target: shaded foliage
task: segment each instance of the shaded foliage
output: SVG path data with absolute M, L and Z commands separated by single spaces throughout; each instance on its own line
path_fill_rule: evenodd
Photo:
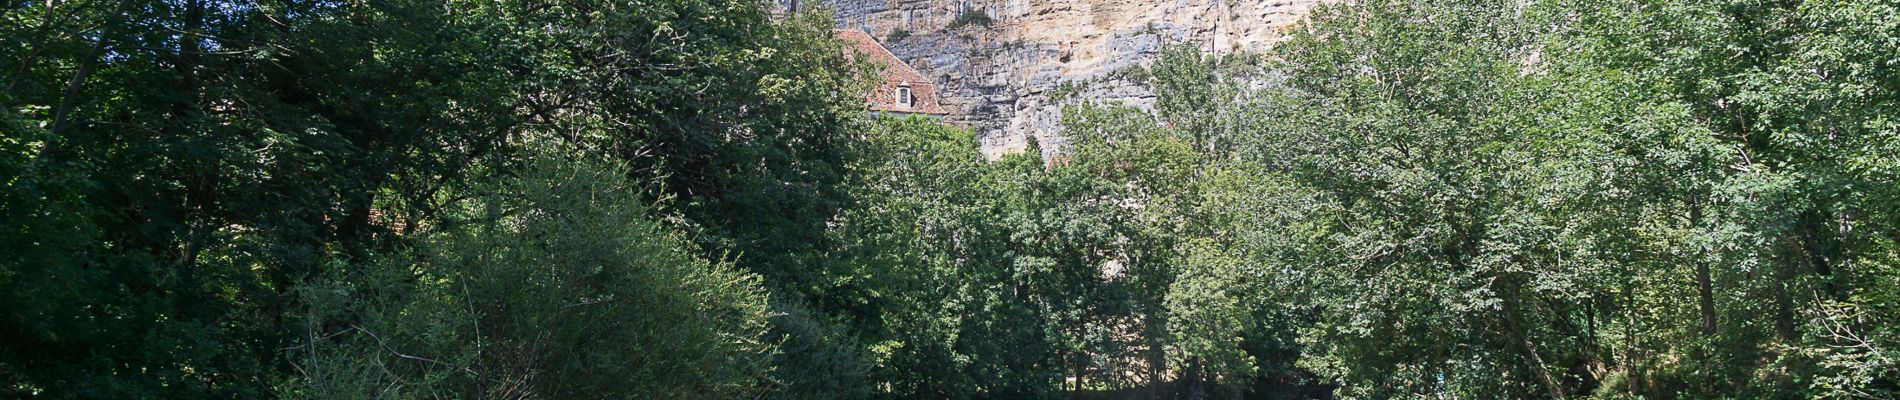
M 986 161 L 969 132 L 922 119 L 866 118 L 859 96 L 874 67 L 849 63 L 822 12 L 777 17 L 761 3 L 746 0 L 425 2 L 67 0 L 7 3 L 0 10 L 0 363 L 0 398 L 1052 398 L 1118 395 L 1151 398 L 1891 398 L 1900 392 L 1900 189 L 1896 5 L 1876 1 L 1368 0 L 1323 4 L 1265 54 L 1202 55 L 1192 44 L 1166 50 L 1155 64 L 1114 73 L 1155 88 L 1151 111 L 1072 98 L 1053 147 Z M 968 8 L 951 27 L 990 24 L 988 13 Z

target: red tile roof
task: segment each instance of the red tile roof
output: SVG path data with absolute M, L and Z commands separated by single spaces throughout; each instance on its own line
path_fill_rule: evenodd
M 881 80 L 871 92 L 866 94 L 867 108 L 872 111 L 942 115 L 946 113 L 939 104 L 937 86 L 886 49 L 867 33 L 859 30 L 834 29 L 834 36 L 846 42 L 845 55 L 855 60 L 861 56 L 874 63 L 881 65 L 882 73 Z M 910 107 L 900 107 L 895 100 L 895 89 L 908 84 L 912 94 L 912 101 Z

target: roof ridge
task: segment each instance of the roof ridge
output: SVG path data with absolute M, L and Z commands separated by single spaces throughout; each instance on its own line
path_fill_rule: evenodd
M 868 107 L 874 111 L 887 111 L 939 115 L 948 114 L 941 107 L 937 82 L 910 65 L 869 33 L 858 29 L 841 29 L 833 28 L 833 36 L 844 43 L 847 56 L 861 61 L 880 65 L 882 71 L 878 72 L 878 88 L 866 93 Z M 894 102 L 895 90 L 899 87 L 915 87 L 910 93 L 916 103 L 897 107 Z
M 842 29 L 834 28 L 833 32 L 850 32 L 857 35 L 863 35 L 867 42 L 875 46 L 882 54 L 898 61 L 896 64 L 912 75 L 925 79 L 924 84 L 936 85 L 935 81 L 928 81 L 928 77 L 923 74 L 912 67 L 900 57 L 897 56 L 873 36 L 869 33 L 856 29 Z

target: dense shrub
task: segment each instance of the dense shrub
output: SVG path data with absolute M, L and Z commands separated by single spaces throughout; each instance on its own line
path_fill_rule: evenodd
M 767 390 L 770 357 L 776 346 L 765 341 L 766 297 L 755 275 L 737 271 L 728 263 L 705 260 L 677 234 L 644 217 L 649 207 L 623 178 L 626 168 L 591 160 L 544 154 L 519 175 L 486 187 L 458 211 L 467 223 L 441 225 L 424 234 L 426 240 L 412 252 L 391 255 L 303 288 L 304 313 L 295 379 L 280 390 L 287 397 L 330 399 L 395 397 L 727 399 L 755 397 Z
M 957 15 L 947 27 L 951 29 L 957 29 L 973 25 L 985 27 L 991 26 L 994 22 L 992 18 L 986 11 L 981 9 L 972 8 L 962 11 Z

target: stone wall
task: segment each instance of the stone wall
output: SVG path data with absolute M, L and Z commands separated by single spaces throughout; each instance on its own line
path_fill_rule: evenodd
M 897 56 L 938 83 L 950 122 L 967 126 L 975 131 L 983 152 L 991 158 L 1025 149 L 1027 137 L 1036 136 L 1046 154 L 1063 144 L 1059 129 L 1062 106 L 1080 101 L 1117 102 L 1147 109 L 1154 101 L 1147 84 L 1129 79 L 1131 69 L 1152 63 L 1166 46 L 1192 42 L 1212 53 L 1261 49 L 1278 41 L 1283 31 L 1318 0 L 800 0 L 800 8 L 827 7 L 834 11 L 839 28 L 867 30 Z M 954 26 L 959 16 L 966 11 L 986 14 L 991 23 Z M 893 32 L 906 31 L 901 40 L 891 41 Z

